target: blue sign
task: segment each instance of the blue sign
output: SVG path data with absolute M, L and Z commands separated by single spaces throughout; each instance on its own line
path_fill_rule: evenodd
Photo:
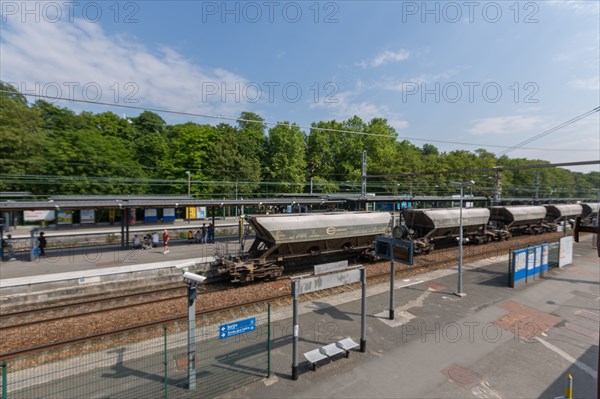
M 256 318 L 251 318 L 243 320 L 237 322 L 221 325 L 219 329 L 219 338 L 222 339 L 230 338 L 231 337 L 253 331 L 256 329 Z

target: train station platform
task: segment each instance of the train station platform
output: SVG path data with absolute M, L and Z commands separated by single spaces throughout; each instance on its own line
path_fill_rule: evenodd
M 575 398 L 596 398 L 600 309 L 600 283 L 599 260 L 589 237 L 574 246 L 574 263 L 559 269 L 552 269 L 547 277 L 523 289 L 507 288 L 507 261 L 482 261 L 465 267 L 464 286 L 466 297 L 453 296 L 457 283 L 457 274 L 445 271 L 428 273 L 406 281 L 398 281 L 396 292 L 396 321 L 387 320 L 389 294 L 384 283 L 379 289 L 369 286 L 367 304 L 367 345 L 365 354 L 353 349 L 349 358 L 342 357 L 320 365 L 315 372 L 301 354 L 345 337 L 360 338 L 360 292 L 353 292 L 305 303 L 299 318 L 300 377 L 297 381 L 291 379 L 292 348 L 291 339 L 291 308 L 280 308 L 272 318 L 272 377 L 227 394 L 228 398 L 505 398 L 515 397 L 556 398 L 564 396 L 568 373 L 573 374 Z
M 457 285 L 456 268 L 439 270 L 396 281 L 395 300 L 395 321 L 388 320 L 389 283 L 368 286 L 366 353 L 353 349 L 349 358 L 340 356 L 329 362 L 325 361 L 314 371 L 301 354 L 348 337 L 358 341 L 360 337 L 360 290 L 302 302 L 300 307 L 299 330 L 300 376 L 295 382 L 291 377 L 292 351 L 292 310 L 290 306 L 277 307 L 271 313 L 271 377 L 219 396 L 229 398 L 497 398 L 521 397 L 556 398 L 563 396 L 568 373 L 574 377 L 574 398 L 595 398 L 597 383 L 600 305 L 600 281 L 599 260 L 589 237 L 574 245 L 572 264 L 550 270 L 546 277 L 524 288 L 512 289 L 507 286 L 507 257 L 484 260 L 464 266 L 463 285 L 466 296 L 462 298 L 453 295 Z M 132 363 L 137 372 L 127 376 L 127 383 L 135 387 L 139 384 L 155 394 L 147 397 L 163 397 L 163 379 L 157 371 Z M 82 370 L 80 374 L 55 382 L 66 388 L 92 376 L 101 388 L 96 397 L 118 397 L 114 376 Z M 202 397 L 202 379 L 209 376 L 199 375 L 198 380 L 198 397 Z

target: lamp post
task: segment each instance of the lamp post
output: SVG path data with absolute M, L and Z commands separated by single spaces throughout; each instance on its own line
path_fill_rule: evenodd
M 188 198 L 192 197 L 191 196 L 191 172 L 189 171 L 185 171 L 185 172 L 188 177 Z M 186 214 L 188 222 L 189 225 L 191 223 L 191 219 L 190 210 L 189 206 L 186 206 Z
M 191 195 L 191 172 L 189 171 L 185 171 L 185 172 L 188 177 L 188 197 L 192 196 Z
M 463 209 L 464 187 L 466 186 L 471 187 L 475 182 L 471 180 L 470 181 L 460 182 L 450 182 L 450 185 L 455 186 L 460 186 L 460 200 L 459 223 L 459 248 L 458 271 L 458 285 L 456 295 L 463 298 L 467 294 L 463 292 L 462 285 L 462 275 L 463 253 L 463 224 L 462 213 Z
M 187 284 L 188 308 L 188 344 L 187 355 L 188 362 L 187 366 L 188 382 L 188 390 L 192 390 L 196 389 L 196 339 L 195 328 L 196 324 L 195 313 L 195 302 L 197 295 L 197 285 L 203 283 L 206 279 L 206 277 L 189 272 L 184 272 L 183 277 L 184 282 Z

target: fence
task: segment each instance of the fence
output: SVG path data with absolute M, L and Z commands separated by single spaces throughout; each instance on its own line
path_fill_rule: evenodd
M 224 322 L 204 325 L 202 318 L 196 330 L 196 390 L 188 390 L 187 344 L 187 331 L 179 326 L 163 327 L 154 333 L 155 337 L 141 341 L 119 344 L 128 341 L 127 335 L 111 339 L 109 348 L 39 365 L 41 359 L 53 354 L 33 355 L 2 362 L 2 399 L 25 398 L 88 398 L 92 397 L 107 398 L 212 398 L 223 394 L 233 389 L 269 376 L 270 372 L 270 307 L 262 306 L 262 310 L 253 309 L 252 317 L 256 319 L 256 330 L 225 339 L 219 337 L 219 328 Z M 69 348 L 70 353 L 85 352 L 86 344 L 76 348 Z

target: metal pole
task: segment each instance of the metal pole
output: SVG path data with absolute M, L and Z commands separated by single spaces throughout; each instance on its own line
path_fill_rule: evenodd
M 361 289 L 362 293 L 361 300 L 361 329 L 360 350 L 362 353 L 366 352 L 366 270 L 363 266 L 360 270 L 361 280 Z
M 239 239 L 240 249 L 240 253 L 241 255 L 244 251 L 243 244 L 243 218 L 241 215 L 239 218 L 239 226 L 238 224 L 239 230 Z
M 267 313 L 267 356 L 268 354 L 267 363 L 267 378 L 270 378 L 271 372 L 271 329 L 270 331 L 271 323 L 271 305 L 269 302 L 268 306 Z
M 121 249 L 125 249 L 125 227 L 126 211 L 124 210 L 122 210 L 121 215 Z
M 535 199 L 538 200 L 539 198 L 539 179 L 540 175 L 539 171 L 536 171 L 535 191 Z
M 195 330 L 196 325 L 195 312 L 196 285 L 188 284 L 188 389 L 192 390 L 196 389 L 196 363 L 195 365 L 196 355 Z
M 2 398 L 5 399 L 7 398 L 7 394 L 8 390 L 7 388 L 8 384 L 7 377 L 7 362 L 3 361 L 1 365 L 2 371 L 1 370 L 2 378 Z
M 293 353 L 292 376 L 292 380 L 298 380 L 298 323 L 298 281 L 292 281 L 293 308 Z
M 390 262 L 390 299 L 389 318 L 390 320 L 394 320 L 394 291 L 395 269 L 395 263 L 393 257 Z
M 164 357 L 163 361 L 164 369 L 164 399 L 168 399 L 168 362 L 167 341 L 167 327 L 163 327 L 164 339 Z
M 126 217 L 125 226 L 126 230 L 125 235 L 125 248 L 128 249 L 129 249 L 129 239 L 130 215 L 130 209 L 126 207 L 125 212 Z
M 366 187 L 367 181 L 367 151 L 363 149 L 362 158 L 362 178 L 361 193 L 361 197 L 366 197 L 366 193 L 367 189 Z M 366 207 L 366 203 L 365 201 L 365 205 Z
M 461 188 L 460 195 L 460 200 L 459 223 L 459 248 L 458 271 L 458 287 L 456 295 L 460 296 L 464 296 L 464 293 L 462 291 L 462 274 L 463 252 L 463 218 L 462 220 L 463 202 L 464 188 L 461 183 L 460 190 Z

